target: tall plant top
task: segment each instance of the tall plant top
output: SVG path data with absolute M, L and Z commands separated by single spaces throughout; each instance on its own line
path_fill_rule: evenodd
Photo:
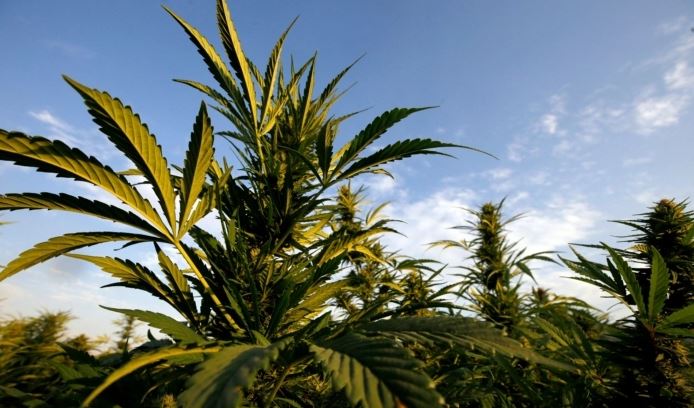
M 122 203 L 119 207 L 75 195 L 46 193 L 7 193 L 0 196 L 0 210 L 39 210 L 68 211 L 109 220 L 128 228 L 124 230 L 75 232 L 51 238 L 20 254 L 0 272 L 0 281 L 57 256 L 66 255 L 94 264 L 117 280 L 113 285 L 143 290 L 171 306 L 184 322 L 151 311 L 111 309 L 147 322 L 172 340 L 153 340 L 146 352 L 136 353 L 87 397 L 86 406 L 120 378 L 148 366 L 164 379 L 173 369 L 191 373 L 187 388 L 178 398 L 185 406 L 217 406 L 216 400 L 235 407 L 244 397 L 255 404 L 270 406 L 281 390 L 288 373 L 305 371 L 332 379 L 335 390 L 344 390 L 348 402 L 372 407 L 393 406 L 396 401 L 411 407 L 437 407 L 443 402 L 417 360 L 395 341 L 399 329 L 433 325 L 427 320 L 408 321 L 399 327 L 397 319 L 384 329 L 369 326 L 374 318 L 368 312 L 335 320 L 325 306 L 347 286 L 337 276 L 348 256 L 366 250 L 358 236 L 327 228 L 338 221 L 325 191 L 365 173 L 384 173 L 383 164 L 415 155 L 440 154 L 452 144 L 426 139 L 400 140 L 375 150 L 371 148 L 395 123 L 424 108 L 395 108 L 380 115 L 342 146 L 334 146 L 340 124 L 353 115 L 332 116 L 330 110 L 340 96 L 336 88 L 351 66 L 338 73 L 319 93 L 315 88 L 316 57 L 288 69 L 281 59 L 288 28 L 273 47 L 263 71 L 246 57 L 225 0 L 217 1 L 217 23 L 227 62 L 197 29 L 166 7 L 200 53 L 215 82 L 215 87 L 190 80 L 176 80 L 203 93 L 233 126 L 231 130 L 215 133 L 205 103 L 200 105 L 182 166 L 171 166 L 154 135 L 132 108 L 114 96 L 65 76 L 65 80 L 82 97 L 94 121 L 115 148 L 131 162 L 134 168 L 120 173 L 87 153 L 58 141 L 11 131 L 0 131 L 0 159 L 98 187 Z M 73 253 L 82 248 L 116 241 L 128 246 L 149 242 L 162 270 L 154 271 L 134 260 Z M 243 167 L 235 171 L 215 157 L 214 145 L 217 134 L 230 140 Z M 222 230 L 221 238 L 197 226 L 199 220 L 214 212 Z M 145 197 L 132 176 L 143 177 L 156 196 L 155 203 Z M 272 378 L 254 387 L 254 380 L 260 370 Z M 472 323 L 456 319 L 458 330 Z
M 283 49 L 293 21 L 275 43 L 266 62 L 257 65 L 247 58 L 225 0 L 215 1 L 220 51 L 199 31 L 170 9 L 164 8 L 191 41 L 211 75 L 210 84 L 187 79 L 175 80 L 204 96 L 186 134 L 190 135 L 182 164 L 170 163 L 153 133 L 131 106 L 114 96 L 65 76 L 104 136 L 130 165 L 115 170 L 88 153 L 57 140 L 0 129 L 0 160 L 88 185 L 116 201 L 115 205 L 75 194 L 42 192 L 0 192 L 0 211 L 41 210 L 75 213 L 107 221 L 104 230 L 71 232 L 37 243 L 0 268 L 0 283 L 55 257 L 65 256 L 87 262 L 106 273 L 117 286 L 146 292 L 170 307 L 171 315 L 146 310 L 103 307 L 122 317 L 115 348 L 96 355 L 88 353 L 96 344 L 84 336 L 64 337 L 66 314 L 45 315 L 36 320 L 0 320 L 0 406 L 253 407 L 342 407 L 385 408 L 616 406 L 639 407 L 692 407 L 694 376 L 690 368 L 694 330 L 694 217 L 684 203 L 663 199 L 639 219 L 622 222 L 638 230 L 625 250 L 599 245 L 608 252 L 604 265 L 575 253 L 576 260 L 562 259 L 578 280 L 593 285 L 625 305 L 630 314 L 616 323 L 598 315 L 589 304 L 539 288 L 528 291 L 521 277 L 532 276 L 533 261 L 553 261 L 549 252 L 528 253 L 507 238 L 506 226 L 518 217 L 503 218 L 503 201 L 484 203 L 462 229 L 472 236 L 469 240 L 437 242 L 433 245 L 465 249 L 462 271 L 453 282 L 437 260 L 413 258 L 385 246 L 381 237 L 395 231 L 389 218 L 380 217 L 384 204 L 364 212 L 364 189 L 352 187 L 361 175 L 390 175 L 384 165 L 417 155 L 447 155 L 453 148 L 476 149 L 424 138 L 384 140 L 384 134 L 421 108 L 393 108 L 379 115 L 353 136 L 338 139 L 340 125 L 355 114 L 338 116 L 330 112 L 341 96 L 338 87 L 353 63 L 322 86 L 316 83 L 316 56 L 298 64 L 282 62 Z M 115 243 L 146 248 L 157 262 L 155 266 L 121 255 L 80 252 L 83 248 Z M 238 168 L 214 151 L 221 139 L 232 146 Z M 136 320 L 152 327 L 145 342 L 135 340 Z M 214 129 L 208 109 L 218 111 L 224 124 Z

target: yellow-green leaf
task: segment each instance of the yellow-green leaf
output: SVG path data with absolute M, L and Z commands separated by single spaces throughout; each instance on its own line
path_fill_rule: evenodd
M 668 293 L 669 279 L 669 273 L 664 260 L 656 248 L 651 248 L 652 254 L 651 273 L 648 304 L 648 317 L 651 322 L 654 322 L 662 310 Z
M 185 348 L 176 347 L 172 348 L 160 349 L 154 352 L 142 355 L 131 360 L 111 373 L 97 388 L 92 391 L 82 404 L 83 408 L 89 406 L 103 391 L 122 378 L 142 368 L 147 366 L 169 358 L 190 355 L 213 353 L 219 351 L 219 347 L 215 347 L 203 348 L 199 347 L 187 349 Z
M 117 174 L 110 168 L 102 164 L 93 157 L 89 157 L 80 150 L 71 148 L 60 141 L 53 141 L 40 137 L 33 137 L 17 132 L 7 132 L 0 129 L 0 160 L 14 161 L 18 165 L 34 168 L 41 172 L 53 173 L 60 177 L 65 177 L 87 182 L 101 188 L 111 194 L 136 211 L 165 234 L 167 230 L 159 215 L 147 200 L 122 176 Z
M 37 244 L 32 248 L 23 252 L 16 258 L 9 263 L 0 273 L 0 282 L 17 273 L 47 260 L 67 253 L 77 249 L 102 243 L 118 241 L 128 241 L 131 243 L 137 242 L 156 241 L 157 238 L 149 236 L 129 233 L 107 232 L 86 232 L 82 233 L 73 233 L 51 238 L 44 242 Z
M 146 125 L 141 122 L 139 115 L 135 114 L 129 106 L 125 106 L 119 99 L 111 97 L 108 93 L 88 87 L 64 75 L 65 80 L 82 96 L 94 121 L 113 144 L 131 160 L 151 185 L 173 230 L 175 229 L 175 195 L 168 165 L 154 135 L 150 133 Z
M 64 193 L 58 194 L 44 192 L 42 193 L 29 193 L 0 195 L 0 210 L 20 210 L 24 209 L 31 210 L 54 210 L 67 211 L 94 216 L 134 227 L 142 230 L 156 236 L 161 236 L 159 230 L 152 226 L 147 221 L 128 211 L 126 211 L 118 207 L 82 197 L 69 195 Z
M 204 103 L 202 103 L 191 136 L 184 164 L 183 173 L 183 181 L 181 187 L 181 200 L 179 224 L 183 227 L 191 212 L 195 203 L 199 201 L 199 196 L 203 189 L 205 183 L 205 179 L 213 158 L 214 153 L 213 144 L 213 129 L 208 115 Z M 177 235 L 180 239 L 187 231 L 180 228 Z
M 246 57 L 243 51 L 229 10 L 225 0 L 217 0 L 217 13 L 218 25 L 224 46 L 230 61 L 232 67 L 235 71 L 244 89 L 244 93 L 248 103 L 248 108 L 250 112 L 253 123 L 254 129 L 258 131 L 257 110 L 257 105 L 255 93 L 255 86 Z

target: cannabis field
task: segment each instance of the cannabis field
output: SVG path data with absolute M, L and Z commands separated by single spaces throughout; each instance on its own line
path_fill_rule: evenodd
M 91 186 L 118 204 L 66 193 L 0 191 L 0 211 L 43 210 L 72 213 L 109 221 L 105 230 L 72 232 L 35 244 L 2 267 L 0 283 L 41 263 L 63 256 L 91 264 L 112 278 L 112 285 L 147 293 L 176 311 L 175 316 L 141 309 L 109 308 L 123 316 L 112 339 L 67 334 L 68 313 L 48 311 L 36 316 L 5 318 L 0 323 L 0 407 L 370 407 L 686 407 L 694 405 L 694 216 L 686 200 L 663 199 L 619 222 L 627 238 L 618 246 L 598 242 L 572 246 L 573 254 L 528 251 L 508 237 L 508 226 L 518 218 L 506 212 L 504 199 L 468 209 L 468 222 L 449 226 L 464 231 L 468 239 L 431 242 L 459 257 L 460 265 L 446 265 L 434 259 L 420 259 L 385 245 L 382 237 L 397 233 L 398 223 L 384 216 L 384 205 L 367 205 L 368 191 L 359 187 L 362 175 L 390 176 L 388 164 L 416 156 L 489 155 L 478 148 L 426 138 L 401 139 L 386 145 L 380 137 L 402 120 L 416 120 L 418 112 L 429 108 L 394 108 L 374 117 L 362 130 L 346 140 L 339 127 L 354 115 L 337 115 L 331 110 L 342 94 L 341 82 L 353 64 L 322 83 L 316 79 L 316 55 L 303 62 L 282 59 L 286 30 L 276 42 L 267 61 L 256 64 L 245 55 L 226 1 L 218 0 L 216 14 L 221 52 L 196 28 L 172 10 L 166 10 L 189 38 L 211 75 L 204 80 L 175 80 L 199 93 L 203 101 L 191 123 L 183 163 L 168 161 L 158 142 L 140 116 L 114 95 L 65 76 L 112 149 L 131 163 L 132 167 L 113 169 L 85 149 L 18 131 L 0 130 L 0 161 Z M 535 267 L 552 263 L 571 279 L 585 283 L 624 308 L 622 319 L 566 294 L 543 288 L 535 282 Z M 108 250 L 96 255 L 85 248 L 114 243 L 148 249 L 158 262 L 156 269 Z M 225 158 L 214 150 L 231 145 L 233 155 Z M 136 334 L 136 325 L 149 327 L 146 339 Z M 214 219 L 215 229 L 203 228 L 202 219 Z M 212 109 L 221 117 L 212 124 Z

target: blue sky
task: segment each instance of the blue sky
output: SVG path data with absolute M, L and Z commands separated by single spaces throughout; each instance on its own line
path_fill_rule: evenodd
M 345 137 L 353 135 L 374 116 L 393 107 L 438 105 L 437 109 L 418 113 L 393 129 L 381 143 L 407 137 L 430 137 L 477 147 L 498 156 L 499 160 L 461 150 L 456 158 L 418 158 L 389 167 L 396 179 L 364 178 L 372 204 L 390 200 L 388 214 L 405 222 L 398 227 L 407 237 L 386 237 L 391 248 L 407 254 L 437 258 L 452 265 L 461 263 L 464 254 L 425 250 L 425 244 L 438 239 L 462 237 L 447 228 L 465 222 L 463 207 L 470 208 L 507 197 L 507 214 L 526 213 L 524 218 L 511 226 L 513 237 L 532 250 L 568 251 L 567 242 L 616 242 L 615 236 L 629 232 L 607 220 L 629 218 L 662 197 L 687 198 L 693 195 L 692 127 L 694 116 L 694 7 L 687 1 L 486 2 L 482 1 L 229 1 L 247 55 L 263 64 L 277 36 L 297 14 L 300 18 L 287 40 L 286 52 L 301 61 L 318 51 L 318 80 L 323 82 L 365 53 L 343 84 L 355 84 L 336 107 L 337 114 L 368 108 L 341 129 Z M 109 92 L 133 106 L 155 134 L 172 162 L 180 163 L 201 96 L 170 80 L 174 77 L 213 82 L 191 43 L 156 1 L 73 1 L 69 2 L 1 2 L 0 7 L 0 45 L 5 57 L 0 69 L 0 127 L 65 140 L 121 170 L 128 167 L 96 129 L 77 94 L 62 81 L 61 74 Z M 147 297 L 119 289 L 98 289 L 111 280 L 88 266 L 70 259 L 57 259 L 0 283 L 0 315 L 29 315 L 41 310 L 69 309 L 79 317 L 70 328 L 92 334 L 109 333 L 115 314 L 95 308 L 97 304 L 168 311 Z M 109 224 L 60 213 L 35 212 L 0 215 L 0 220 L 13 223 L 0 229 L 0 265 L 35 243 L 62 232 L 110 228 Z M 61 191 L 103 197 L 92 189 L 0 163 L 0 192 Z M 213 1 L 179 1 L 164 2 L 217 43 Z M 561 277 L 569 274 L 559 267 L 541 267 L 537 281 L 564 294 L 580 296 L 601 307 L 609 306 L 595 291 Z M 230 125 L 215 117 L 218 131 Z M 108 247 L 96 251 L 111 254 Z

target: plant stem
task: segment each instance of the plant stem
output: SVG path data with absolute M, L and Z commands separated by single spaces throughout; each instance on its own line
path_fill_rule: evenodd
M 271 403 L 273 402 L 276 395 L 282 385 L 292 366 L 292 364 L 288 364 L 283 371 L 275 386 L 274 386 L 272 391 L 265 402 L 265 408 L 269 408 Z
M 202 285 L 218 309 L 220 314 L 222 314 L 229 324 L 237 331 L 241 331 L 241 329 L 229 314 L 225 312 L 222 303 L 212 290 L 207 281 L 188 254 L 185 248 L 182 246 L 180 241 L 176 240 L 173 243 L 186 262 L 191 268 Z

